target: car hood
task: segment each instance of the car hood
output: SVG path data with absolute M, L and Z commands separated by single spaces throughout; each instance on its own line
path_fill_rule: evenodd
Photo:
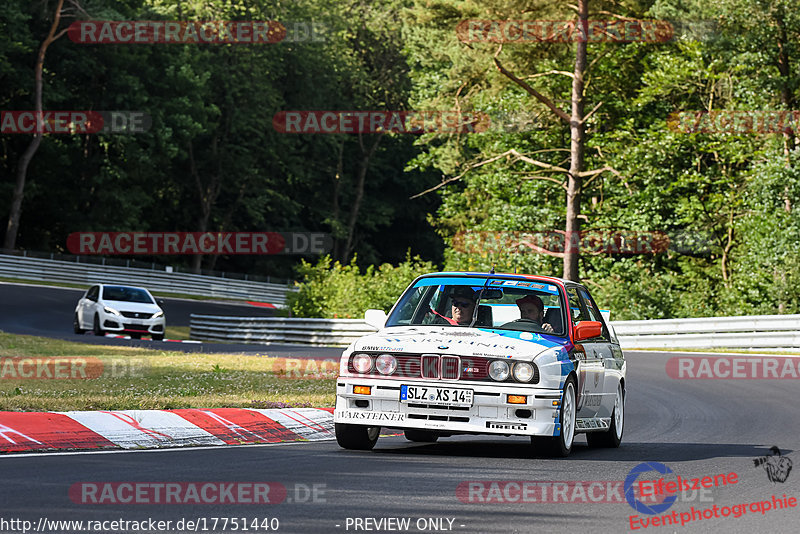
M 568 344 L 568 339 L 547 334 L 470 328 L 461 328 L 434 326 L 386 327 L 378 332 L 359 338 L 352 346 L 354 351 L 373 351 L 424 353 L 445 353 L 466 356 L 507 357 L 532 357 L 552 347 L 561 347 Z
M 139 303 L 135 302 L 111 300 L 102 300 L 102 304 L 110 307 L 118 311 L 126 311 L 148 313 L 152 314 L 162 310 L 161 308 L 155 304 Z

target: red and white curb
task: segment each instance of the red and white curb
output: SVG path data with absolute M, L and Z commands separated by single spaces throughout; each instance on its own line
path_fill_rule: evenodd
M 47 412 L 0 412 L 0 452 L 24 452 L 48 450 L 121 448 L 128 449 L 269 443 L 292 441 L 317 441 L 334 439 L 332 408 L 298 408 L 284 409 L 219 408 L 213 409 L 139 410 Z

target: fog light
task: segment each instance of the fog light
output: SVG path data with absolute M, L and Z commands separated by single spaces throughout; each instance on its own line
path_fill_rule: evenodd
M 359 394 L 370 395 L 371 393 L 371 386 L 354 386 L 353 390 L 354 394 Z
M 552 406 L 559 406 L 560 402 L 557 400 L 553 400 L 552 402 Z
M 523 395 L 508 395 L 508 399 L 507 402 L 513 404 L 526 404 L 527 402 L 527 396 Z

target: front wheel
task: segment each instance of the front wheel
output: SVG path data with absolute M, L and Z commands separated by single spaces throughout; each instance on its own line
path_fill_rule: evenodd
M 619 448 L 622 438 L 624 423 L 624 394 L 621 381 L 617 388 L 614 407 L 611 416 L 611 425 L 608 431 L 598 433 L 592 432 L 586 434 L 588 444 L 592 447 L 613 448 Z
M 93 325 L 93 331 L 94 335 L 99 336 L 103 336 L 104 332 L 100 326 L 99 317 L 97 314 L 94 316 Z
M 164 334 L 153 334 L 150 338 L 154 341 L 163 341 L 164 337 Z
M 559 457 L 567 457 L 571 451 L 574 439 L 576 424 L 576 404 L 575 381 L 571 376 L 566 382 L 564 386 L 559 414 L 560 430 L 559 435 L 551 437 L 532 436 L 531 440 L 535 450 L 542 450 L 549 455 Z
M 356 450 L 371 450 L 375 445 L 379 437 L 380 427 L 373 427 L 347 424 L 339 423 L 335 423 L 335 433 L 337 442 L 341 448 Z

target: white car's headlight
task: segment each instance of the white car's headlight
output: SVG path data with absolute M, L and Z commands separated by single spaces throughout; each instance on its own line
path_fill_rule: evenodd
M 397 368 L 397 359 L 393 355 L 389 354 L 382 354 L 378 356 L 375 362 L 375 367 L 379 373 L 385 375 L 389 375 L 393 373 Z
M 120 312 L 119 312 L 116 310 L 107 306 L 104 306 L 103 308 L 104 312 L 105 312 L 112 315 L 121 316 Z
M 159 311 L 152 315 L 151 319 L 154 319 L 159 318 L 164 316 L 164 312 L 163 311 Z
M 508 363 L 504 361 L 500 360 L 494 360 L 489 366 L 489 375 L 493 380 L 498 381 L 503 381 L 507 379 L 510 375 L 510 371 Z
M 372 357 L 367 354 L 356 354 L 352 360 L 354 369 L 359 373 L 364 374 L 368 373 L 372 368 Z
M 517 362 L 514 366 L 513 371 L 514 379 L 520 382 L 529 382 L 533 379 L 534 375 L 534 369 L 531 363 L 525 362 Z

